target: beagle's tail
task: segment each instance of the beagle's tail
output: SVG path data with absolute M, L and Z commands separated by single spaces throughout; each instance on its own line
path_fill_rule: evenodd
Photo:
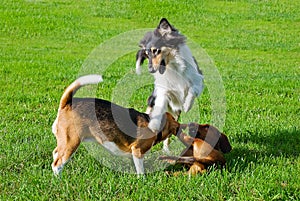
M 91 74 L 93 75 L 88 75 L 80 77 L 67 87 L 62 96 L 60 100 L 59 109 L 63 109 L 67 104 L 69 102 L 72 100 L 73 96 L 79 88 L 80 88 L 85 85 L 92 84 L 96 84 L 103 81 L 102 77 L 101 75 Z

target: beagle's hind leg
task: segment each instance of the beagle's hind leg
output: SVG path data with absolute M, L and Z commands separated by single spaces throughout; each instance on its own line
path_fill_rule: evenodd
M 70 134 L 71 129 L 64 129 L 64 131 L 58 131 L 56 135 L 57 142 L 57 146 L 53 151 L 53 158 L 52 169 L 55 176 L 60 175 L 61 172 L 64 166 L 68 161 L 71 157 L 72 155 L 77 149 L 80 143 L 80 139 L 78 135 L 76 133 L 72 134 Z

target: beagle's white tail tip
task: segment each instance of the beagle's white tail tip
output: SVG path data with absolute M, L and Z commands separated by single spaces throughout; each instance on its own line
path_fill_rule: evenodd
M 98 83 L 103 81 L 102 77 L 101 75 L 93 74 L 89 74 L 91 75 L 86 75 L 78 78 L 76 81 L 80 83 L 81 86 L 89 84 L 98 84 Z

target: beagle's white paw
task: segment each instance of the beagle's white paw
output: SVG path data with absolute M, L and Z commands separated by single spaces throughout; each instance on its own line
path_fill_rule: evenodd
M 63 168 L 63 166 L 54 166 L 52 163 L 52 169 L 55 176 L 60 176 L 61 174 L 61 172 Z

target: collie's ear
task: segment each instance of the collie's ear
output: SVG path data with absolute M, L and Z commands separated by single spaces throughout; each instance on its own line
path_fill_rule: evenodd
M 162 18 L 157 28 L 159 31 L 161 35 L 169 34 L 173 31 L 178 31 L 173 27 L 171 25 L 166 18 Z

